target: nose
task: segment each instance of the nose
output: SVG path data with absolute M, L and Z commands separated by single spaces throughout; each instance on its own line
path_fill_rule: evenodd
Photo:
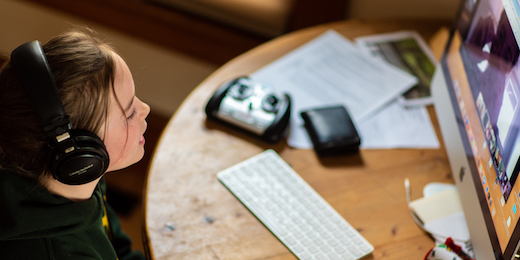
M 143 104 L 145 108 L 145 118 L 148 117 L 149 113 L 150 115 L 151 110 L 150 106 L 146 103 L 143 102 Z
M 146 103 L 141 101 L 140 99 L 139 101 L 141 104 L 143 113 L 142 111 L 142 117 L 143 119 L 148 117 L 149 113 L 150 115 L 151 110 L 150 106 Z

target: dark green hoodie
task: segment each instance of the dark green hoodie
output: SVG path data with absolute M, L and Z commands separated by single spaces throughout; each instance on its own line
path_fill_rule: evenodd
M 129 238 L 122 231 L 115 215 L 105 202 L 104 195 L 104 181 L 100 182 L 89 200 L 81 202 L 74 202 L 63 197 L 51 194 L 46 188 L 36 185 L 16 174 L 5 171 L 0 171 L 0 259 L 96 259 L 111 260 L 144 259 L 141 253 L 131 251 Z

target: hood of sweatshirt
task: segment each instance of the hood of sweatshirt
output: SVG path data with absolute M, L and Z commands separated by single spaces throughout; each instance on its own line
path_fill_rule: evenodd
M 93 195 L 89 200 L 81 202 L 75 202 L 60 196 L 53 195 L 44 187 L 36 185 L 32 182 L 14 173 L 7 171 L 0 171 L 0 240 L 35 239 L 47 237 L 55 237 L 80 232 L 87 229 L 96 223 L 103 214 L 103 198 L 100 189 L 96 189 Z

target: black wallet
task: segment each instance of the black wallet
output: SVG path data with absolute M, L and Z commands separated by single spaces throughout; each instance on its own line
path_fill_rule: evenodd
M 361 140 L 347 110 L 342 106 L 336 106 L 332 107 L 318 108 L 301 112 L 301 115 L 305 123 L 304 125 L 309 135 L 315 150 L 318 155 L 331 155 L 349 153 L 354 153 L 359 151 L 359 145 L 361 144 Z

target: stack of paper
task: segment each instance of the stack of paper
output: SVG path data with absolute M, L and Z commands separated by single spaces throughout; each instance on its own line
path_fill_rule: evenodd
M 439 243 L 444 241 L 449 237 L 453 239 L 457 245 L 461 246 L 464 250 L 464 251 L 473 255 L 470 237 L 462 207 L 457 190 L 453 184 L 451 188 L 445 189 L 434 194 L 426 195 L 422 198 L 412 201 L 409 206 L 412 213 L 423 223 L 417 223 L 426 231 L 432 235 Z
M 362 49 L 334 31 L 329 31 L 254 73 L 250 76 L 257 81 L 269 84 L 279 91 L 288 93 L 292 98 L 291 132 L 288 141 L 289 145 L 296 148 L 311 148 L 312 145 L 303 126 L 303 121 L 300 116 L 300 112 L 306 109 L 340 104 L 345 106 L 351 115 L 362 140 L 361 148 L 438 148 L 439 144 L 428 114 L 424 106 L 408 107 L 399 101 L 405 93 L 418 83 L 418 79 L 410 74 L 370 54 L 366 49 Z

